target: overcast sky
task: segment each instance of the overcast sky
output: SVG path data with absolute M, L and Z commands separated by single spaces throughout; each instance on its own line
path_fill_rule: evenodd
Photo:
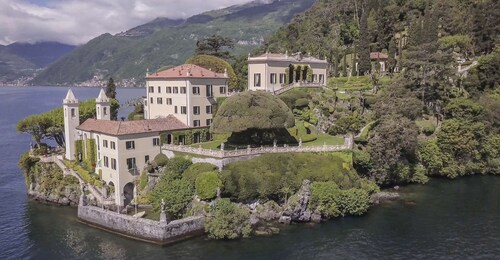
M 108 32 L 114 34 L 147 22 L 157 17 L 184 18 L 206 11 L 243 3 L 251 0 L 0 0 L 0 44 L 7 44 L 15 42 L 57 41 L 70 44 L 82 44 L 99 35 Z

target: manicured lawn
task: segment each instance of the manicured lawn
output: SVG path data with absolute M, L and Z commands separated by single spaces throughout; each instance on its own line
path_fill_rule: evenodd
M 305 143 L 302 144 L 305 146 L 320 146 L 325 144 L 328 145 L 340 145 L 344 144 L 344 140 L 343 137 L 336 136 L 332 136 L 327 134 L 320 133 L 319 135 L 318 133 L 317 139 L 313 141 Z

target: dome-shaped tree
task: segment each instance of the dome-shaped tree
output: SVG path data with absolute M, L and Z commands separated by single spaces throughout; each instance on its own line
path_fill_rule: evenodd
M 280 99 L 276 96 L 266 92 L 246 91 L 248 92 L 239 93 L 226 99 L 219 108 L 213 122 L 212 129 L 214 133 L 233 133 L 228 142 L 235 143 L 256 143 L 261 144 L 268 143 L 272 143 L 275 139 L 281 142 L 293 142 L 297 140 L 291 137 L 286 129 L 295 126 L 295 120 L 292 112 L 288 106 Z
M 220 58 L 214 56 L 202 54 L 198 55 L 192 57 L 185 61 L 186 64 L 192 64 L 200 66 L 207 69 L 210 69 L 218 73 L 223 73 L 226 71 L 229 78 L 228 88 L 231 90 L 239 89 L 237 77 L 231 65 L 226 61 Z

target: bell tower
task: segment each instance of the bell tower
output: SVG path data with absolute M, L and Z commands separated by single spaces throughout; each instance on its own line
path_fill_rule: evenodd
M 101 89 L 99 95 L 96 100 L 96 119 L 101 120 L 111 120 L 110 101 L 110 100 L 106 95 L 103 89 Z
M 79 102 L 75 97 L 71 89 L 69 89 L 65 98 L 63 101 L 64 119 L 65 139 L 65 143 L 66 149 L 65 158 L 69 160 L 74 160 L 76 151 L 75 148 L 75 142 L 77 139 L 77 133 L 76 128 L 79 124 Z

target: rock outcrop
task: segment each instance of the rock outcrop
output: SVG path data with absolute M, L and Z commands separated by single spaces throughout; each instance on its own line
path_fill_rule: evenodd
M 387 192 L 383 191 L 385 192 L 379 192 L 375 193 L 370 196 L 370 203 L 374 204 L 378 204 L 383 202 L 388 201 L 396 200 L 400 198 L 400 194 L 395 192 Z
M 287 202 L 287 205 L 285 209 L 280 218 L 280 223 L 293 222 L 307 222 L 311 221 L 311 216 L 314 214 L 308 209 L 308 205 L 310 198 L 311 194 L 310 189 L 310 180 L 304 180 L 302 185 L 298 192 L 294 195 L 289 198 Z

